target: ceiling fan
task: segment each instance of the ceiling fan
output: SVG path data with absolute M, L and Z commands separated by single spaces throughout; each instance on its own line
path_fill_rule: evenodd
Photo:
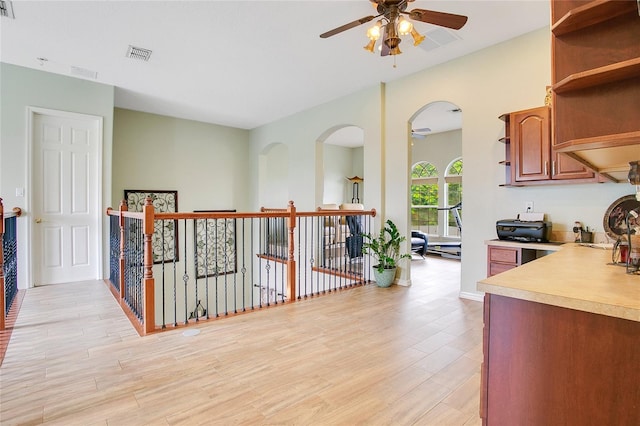
M 400 35 L 412 34 L 415 47 L 426 38 L 417 32 L 410 21 L 405 19 L 406 15 L 409 19 L 458 30 L 466 24 L 468 18 L 466 16 L 422 9 L 414 9 L 406 12 L 408 4 L 415 0 L 370 0 L 379 14 L 364 17 L 335 28 L 320 35 L 321 38 L 327 38 L 381 17 L 366 33 L 370 41 L 364 48 L 373 54 L 376 41 L 382 37 L 381 50 L 381 56 L 402 54 L 399 48 L 401 40 Z
M 413 138 L 420 139 L 424 139 L 428 136 L 426 135 L 431 132 L 431 128 L 426 127 L 426 128 L 411 129 L 411 135 Z

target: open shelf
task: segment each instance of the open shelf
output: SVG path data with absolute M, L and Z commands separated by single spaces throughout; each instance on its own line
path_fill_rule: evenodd
M 640 58 L 635 58 L 617 63 L 570 75 L 554 85 L 553 90 L 558 94 L 592 87 L 596 85 L 600 85 L 614 82 L 631 78 L 637 78 L 640 74 Z
M 576 31 L 592 26 L 630 12 L 637 11 L 637 2 L 623 2 L 616 0 L 595 0 L 591 2 L 571 10 L 558 20 L 551 28 L 552 33 L 556 36 L 564 35 Z
M 640 131 L 633 131 L 624 133 L 596 136 L 585 138 L 574 139 L 558 143 L 554 146 L 557 152 L 570 152 L 597 149 L 606 148 L 611 148 L 638 145 L 640 144 Z M 638 155 L 640 158 L 640 146 L 638 146 Z

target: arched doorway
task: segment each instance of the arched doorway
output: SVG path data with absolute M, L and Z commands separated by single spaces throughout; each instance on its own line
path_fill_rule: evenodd
M 411 213 L 411 229 L 421 231 L 428 235 L 429 243 L 428 254 L 461 259 L 461 222 L 457 221 L 456 213 L 461 213 L 461 209 L 453 210 L 462 199 L 462 110 L 456 105 L 447 101 L 437 101 L 426 105 L 414 114 L 411 120 L 411 196 L 409 202 Z
M 364 203 L 363 182 L 354 183 L 347 178 L 356 176 L 363 179 L 364 171 L 364 132 L 362 128 L 351 125 L 335 126 L 326 131 L 318 140 L 318 158 L 322 160 L 318 167 L 317 178 L 321 204 L 338 204 L 354 202 Z

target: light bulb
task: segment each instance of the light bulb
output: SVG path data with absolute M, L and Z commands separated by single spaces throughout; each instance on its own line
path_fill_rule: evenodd
M 398 33 L 401 35 L 406 35 L 412 32 L 413 27 L 412 23 L 402 17 L 401 16 L 398 20 L 397 27 Z

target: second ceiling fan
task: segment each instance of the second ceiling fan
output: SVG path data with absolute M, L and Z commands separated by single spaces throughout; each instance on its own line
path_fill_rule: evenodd
M 321 38 L 327 38 L 381 17 L 366 33 L 370 41 L 364 48 L 373 53 L 377 39 L 382 39 L 381 48 L 381 56 L 402 54 L 399 48 L 401 40 L 400 35 L 411 34 L 414 40 L 414 46 L 420 44 L 425 38 L 416 31 L 412 24 L 405 16 L 410 19 L 457 30 L 463 27 L 467 23 L 467 16 L 422 9 L 414 9 L 406 12 L 408 4 L 415 0 L 371 0 L 379 15 L 371 15 L 356 20 L 335 28 L 320 35 Z

